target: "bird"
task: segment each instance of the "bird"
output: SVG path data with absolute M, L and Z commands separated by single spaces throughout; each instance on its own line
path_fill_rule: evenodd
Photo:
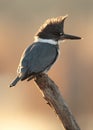
M 77 40 L 81 39 L 81 37 L 67 34 L 64 33 L 64 22 L 68 15 L 64 15 L 66 16 L 59 16 L 55 18 L 50 18 L 45 21 L 44 24 L 41 25 L 39 29 L 36 33 L 34 37 L 34 39 L 33 43 L 26 48 L 23 53 L 20 60 L 17 70 L 17 75 L 15 79 L 10 83 L 9 87 L 11 87 L 15 86 L 18 82 L 19 81 L 27 80 L 28 81 L 36 77 L 36 75 L 40 74 L 41 73 L 47 73 L 50 69 L 57 59 L 59 55 L 59 45 L 65 40 L 69 40 L 67 39 L 73 40 Z

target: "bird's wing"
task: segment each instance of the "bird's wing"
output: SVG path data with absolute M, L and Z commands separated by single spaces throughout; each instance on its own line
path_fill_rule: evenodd
M 20 76 L 25 74 L 27 72 L 28 64 L 29 59 L 32 48 L 36 45 L 34 44 L 31 45 L 25 49 L 21 57 L 17 70 L 18 75 L 20 75 Z
M 21 59 L 21 61 L 19 65 L 19 68 L 21 68 L 20 71 L 20 73 L 24 74 L 24 76 L 28 77 L 30 75 L 34 73 L 38 73 L 42 72 L 48 68 L 51 67 L 51 66 L 54 62 L 56 59 L 58 54 L 56 46 L 48 44 L 49 43 L 36 43 L 34 44 L 27 49 L 24 53 Z

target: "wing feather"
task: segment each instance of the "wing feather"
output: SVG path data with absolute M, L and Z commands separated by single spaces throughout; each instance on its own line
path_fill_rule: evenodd
M 37 73 L 35 74 L 45 71 L 47 69 L 49 69 L 53 63 L 54 63 L 57 58 L 58 54 L 57 47 L 53 45 L 51 45 L 47 43 L 35 43 L 33 44 L 26 49 L 23 54 L 18 68 L 18 74 L 19 72 L 22 76 L 23 77 L 27 78 L 33 74 L 33 73 Z

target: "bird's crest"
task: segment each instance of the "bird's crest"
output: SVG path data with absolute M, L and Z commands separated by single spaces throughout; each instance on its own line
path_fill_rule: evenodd
M 53 25 L 61 25 L 61 27 L 63 23 L 64 25 L 64 20 L 69 16 L 67 15 L 63 16 L 61 16 L 54 18 L 47 19 L 42 26 L 41 26 L 36 34 L 36 35 L 40 32 L 44 30 L 46 28 L 48 28 Z
M 69 15 L 64 15 L 66 16 L 61 16 L 54 18 L 47 19 L 43 25 L 45 27 L 48 25 L 53 24 L 57 24 L 58 22 L 58 24 L 63 22 L 68 16 Z

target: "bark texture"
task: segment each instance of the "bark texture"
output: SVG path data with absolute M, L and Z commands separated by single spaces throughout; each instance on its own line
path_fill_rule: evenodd
M 80 129 L 73 115 L 68 106 L 64 100 L 60 91 L 58 88 L 58 86 L 48 77 L 49 76 L 45 74 L 41 74 L 37 76 L 36 77 L 35 81 L 39 88 L 40 88 L 40 92 L 41 91 L 44 98 L 50 106 L 55 112 L 61 121 L 63 125 L 66 130 L 80 130 Z

